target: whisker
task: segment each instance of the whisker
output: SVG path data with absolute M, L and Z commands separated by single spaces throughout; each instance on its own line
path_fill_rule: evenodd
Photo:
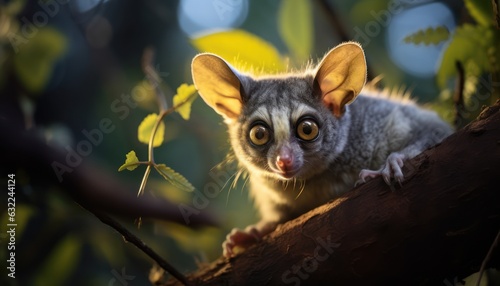
M 301 183 L 302 186 L 299 193 L 296 197 L 295 200 L 298 199 L 304 190 L 305 189 L 306 181 L 304 180 L 302 180 Z
M 242 189 L 242 193 L 246 185 L 249 180 L 249 176 L 247 175 L 245 178 L 243 185 L 241 191 Z
M 228 204 L 231 191 L 232 187 L 234 190 L 234 187 L 236 183 L 239 178 L 241 170 L 238 170 L 232 175 L 230 177 L 226 182 L 221 189 L 221 192 L 232 178 L 233 180 L 233 181 L 231 185 L 229 185 L 228 192 L 226 198 L 226 208 Z

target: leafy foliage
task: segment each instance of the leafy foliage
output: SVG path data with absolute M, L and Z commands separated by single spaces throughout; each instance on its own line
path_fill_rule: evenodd
M 455 66 L 455 62 L 459 61 L 463 63 L 467 73 L 473 75 L 478 76 L 484 72 L 492 72 L 496 67 L 492 66 L 491 56 L 498 56 L 499 32 L 495 32 L 489 27 L 467 24 L 457 28 L 453 37 L 449 45 L 444 54 L 437 76 L 437 81 L 440 87 L 444 88 L 446 84 L 447 79 L 456 74 Z M 474 64 L 477 68 L 473 68 Z
M 190 116 L 191 106 L 196 97 L 195 94 L 196 90 L 194 85 L 188 85 L 184 83 L 177 88 L 177 93 L 173 98 L 173 107 L 165 110 L 164 107 L 160 106 L 160 114 L 150 114 L 143 119 L 138 128 L 138 140 L 142 143 L 148 144 L 149 161 L 139 161 L 134 150 L 126 154 L 126 162 L 120 166 L 118 172 L 126 169 L 131 171 L 137 168 L 141 164 L 147 166 L 143 179 L 138 192 L 139 195 L 143 193 L 151 170 L 154 167 L 157 172 L 170 183 L 174 186 L 185 191 L 192 191 L 196 188 L 183 176 L 164 164 L 157 164 L 154 159 L 154 153 L 153 148 L 161 146 L 164 142 L 165 126 L 163 119 L 165 116 L 175 111 L 179 113 L 184 120 L 188 120 Z M 160 93 L 155 95 L 162 96 Z
M 437 84 L 444 93 L 450 88 L 450 79 L 457 75 L 457 64 L 460 63 L 464 71 L 463 78 L 465 87 L 460 91 L 463 95 L 464 107 L 457 111 L 455 125 L 460 128 L 465 122 L 457 122 L 465 118 L 467 122 L 475 117 L 480 111 L 479 107 L 483 104 L 493 103 L 495 98 L 500 97 L 497 85 L 500 68 L 500 31 L 494 25 L 495 15 L 494 11 L 495 7 L 490 0 L 464 0 L 465 5 L 469 13 L 476 23 L 465 23 L 455 29 L 450 36 L 450 41 L 443 54 L 436 76 Z M 405 42 L 414 44 L 425 43 L 437 43 L 445 39 L 444 31 L 436 31 L 429 28 L 405 37 Z M 441 102 L 433 105 L 439 109 L 443 109 L 443 105 L 447 105 L 450 110 L 455 101 L 448 95 L 446 101 L 441 98 Z
M 404 43 L 412 43 L 418 45 L 423 43 L 425 46 L 432 44 L 437 45 L 444 41 L 446 41 L 449 37 L 449 33 L 448 29 L 444 26 L 439 26 L 435 28 L 430 27 L 425 30 L 420 30 L 404 38 Z

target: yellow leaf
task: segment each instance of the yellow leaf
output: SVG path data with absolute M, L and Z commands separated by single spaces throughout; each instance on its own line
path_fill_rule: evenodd
M 189 120 L 190 116 L 191 106 L 196 97 L 192 95 L 196 92 L 196 89 L 194 85 L 188 85 L 184 83 L 177 88 L 177 93 L 173 98 L 173 102 L 174 106 L 178 106 L 176 110 L 181 116 L 184 120 Z M 181 106 L 177 105 L 182 104 Z
M 223 58 L 236 68 L 243 71 L 251 71 L 255 73 L 259 72 L 266 73 L 276 73 L 285 70 L 286 64 L 274 46 L 257 36 L 242 30 L 229 30 L 201 36 L 192 40 L 192 44 L 200 51 L 213 53 Z
M 138 140 L 142 143 L 149 144 L 150 137 L 159 115 L 153 113 L 148 115 L 141 123 L 138 128 Z M 162 120 L 159 125 L 153 141 L 153 147 L 158 147 L 163 143 L 165 130 L 165 125 Z
M 28 39 L 26 43 L 15 47 L 18 49 L 13 61 L 16 73 L 19 79 L 23 84 L 26 89 L 30 92 L 37 93 L 41 92 L 46 85 L 51 76 L 54 64 L 62 55 L 66 49 L 67 43 L 66 38 L 57 30 L 50 28 L 41 28 L 32 39 Z
M 308 60 L 309 58 L 313 42 L 313 21 L 311 3 L 309 0 L 287 0 L 285 1 L 281 1 L 281 6 L 279 12 L 278 24 L 280 33 L 289 50 L 297 61 L 302 62 Z
M 131 150 L 127 155 L 126 153 L 126 159 L 125 163 L 121 166 L 120 167 L 118 171 L 121 171 L 125 169 L 131 171 L 137 168 L 138 167 L 138 163 L 139 161 L 136 155 L 135 151 Z

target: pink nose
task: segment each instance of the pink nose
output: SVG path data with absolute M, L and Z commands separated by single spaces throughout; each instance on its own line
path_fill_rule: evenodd
M 291 153 L 287 150 L 289 152 L 281 152 L 281 154 L 277 156 L 276 160 L 276 164 L 278 168 L 282 171 L 286 171 L 290 169 L 293 163 L 293 158 Z

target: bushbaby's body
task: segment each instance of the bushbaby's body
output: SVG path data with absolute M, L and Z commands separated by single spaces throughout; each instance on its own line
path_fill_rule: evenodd
M 258 240 L 264 235 L 275 229 L 276 225 L 296 217 L 341 195 L 352 188 L 358 180 L 363 182 L 368 178 L 381 175 L 388 182 L 393 179 L 401 183 L 404 178 L 401 170 L 404 160 L 413 157 L 430 146 L 434 145 L 451 133 L 451 128 L 432 112 L 420 108 L 408 99 L 390 99 L 374 91 L 362 92 L 366 77 L 366 65 L 363 52 L 360 46 L 354 43 L 345 43 L 331 50 L 315 68 L 304 73 L 256 78 L 240 73 L 220 58 L 211 54 L 199 54 L 193 61 L 193 80 L 200 94 L 207 103 L 223 116 L 228 127 L 232 148 L 241 166 L 248 172 L 250 183 L 250 192 L 261 215 L 261 221 L 243 231 L 235 230 L 229 234 L 223 247 L 225 255 L 232 255 L 234 246 L 246 246 Z

